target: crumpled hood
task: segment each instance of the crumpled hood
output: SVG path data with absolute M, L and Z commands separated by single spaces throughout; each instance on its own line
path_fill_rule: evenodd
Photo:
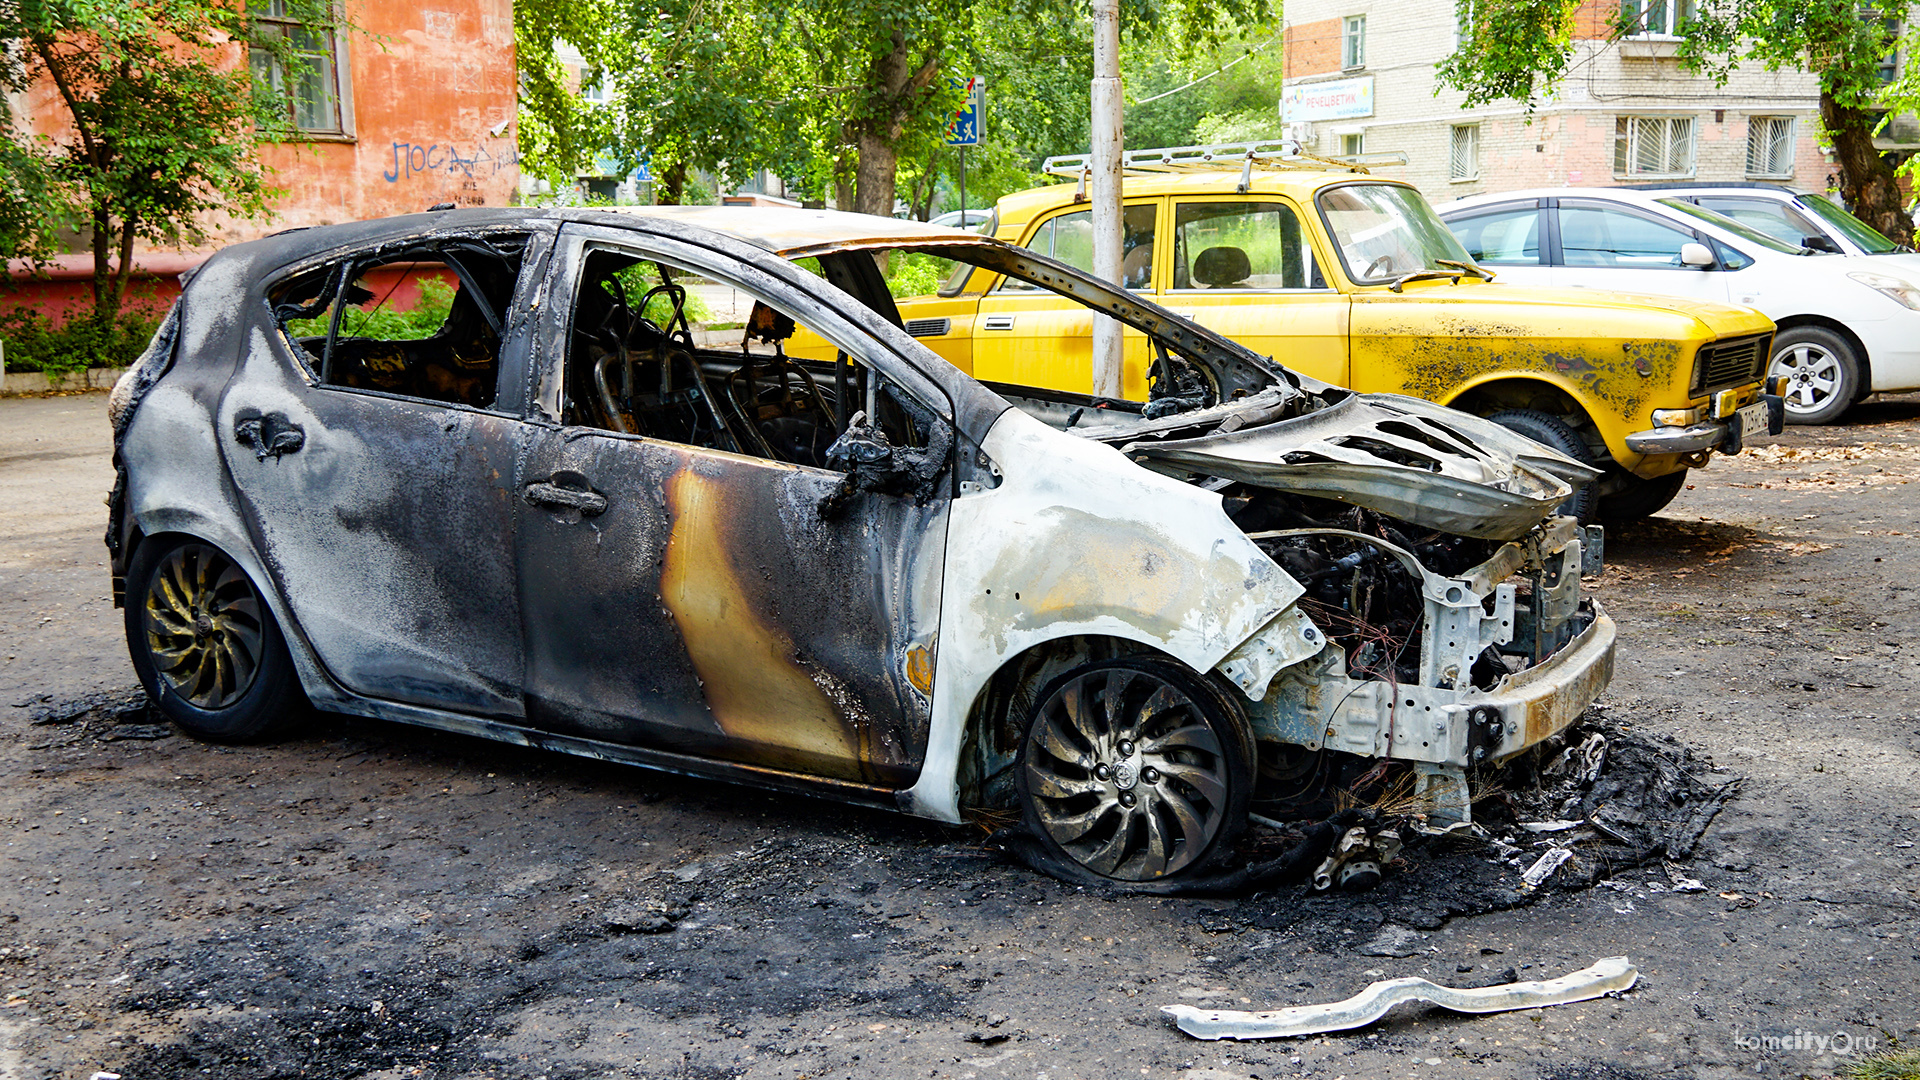
M 1416 398 L 1385 394 L 1352 394 L 1330 406 L 1292 419 L 1193 436 L 1194 426 L 1141 434 L 1119 448 L 1145 467 L 1173 474 L 1200 473 L 1282 491 L 1336 500 L 1452 534 L 1498 540 L 1513 540 L 1535 527 L 1569 496 L 1573 485 L 1598 478 L 1596 470 L 1485 419 Z

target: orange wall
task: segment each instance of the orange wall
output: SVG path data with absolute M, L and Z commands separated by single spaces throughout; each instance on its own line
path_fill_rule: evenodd
M 346 0 L 350 19 L 359 30 L 345 34 L 354 136 L 260 145 L 259 156 L 283 193 L 267 216 L 253 220 L 216 219 L 207 223 L 215 247 L 285 229 L 415 212 L 444 201 L 464 205 L 507 205 L 517 188 L 516 75 L 511 0 L 424 0 L 419 4 L 377 0 Z M 9 102 L 37 133 L 70 141 L 70 116 L 49 81 L 43 79 Z M 231 62 L 244 64 L 240 49 L 234 48 Z
M 1612 36 L 1613 22 L 1621 7 L 1620 3 L 1601 0 L 1584 0 L 1575 11 L 1572 35 L 1575 40 L 1605 40 Z
M 273 223 L 233 223 L 223 232 L 234 239 L 298 225 L 315 225 L 419 211 L 438 203 L 507 205 L 519 183 L 514 121 L 516 76 L 511 0 L 429 0 L 423 5 L 350 0 L 349 12 L 364 33 L 349 36 L 355 141 L 266 145 L 260 154 L 288 193 L 278 202 Z M 489 132 L 506 122 L 499 137 Z
M 1285 78 L 1294 78 L 1341 71 L 1342 21 L 1337 18 L 1299 24 L 1286 29 Z

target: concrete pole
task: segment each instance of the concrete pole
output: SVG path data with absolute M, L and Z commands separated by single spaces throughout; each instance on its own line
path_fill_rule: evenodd
M 1123 101 L 1119 62 L 1119 0 L 1093 0 L 1094 74 L 1091 90 L 1091 174 L 1089 187 L 1092 204 L 1094 275 L 1120 284 L 1122 269 L 1121 155 L 1123 148 Z M 1094 314 L 1092 332 L 1092 394 L 1116 399 L 1121 396 L 1122 325 L 1110 317 Z

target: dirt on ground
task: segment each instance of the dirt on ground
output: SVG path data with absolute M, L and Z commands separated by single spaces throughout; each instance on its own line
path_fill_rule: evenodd
M 1562 880 L 1526 890 L 1519 875 L 1565 835 L 1496 829 L 1506 845 L 1418 845 L 1375 891 L 1353 894 L 1288 887 L 1226 900 L 1121 896 L 1057 883 L 1012 862 L 980 832 L 358 719 L 318 716 L 294 737 L 267 747 L 213 747 L 173 734 L 139 700 L 106 576 L 101 498 L 111 480 L 103 395 L 0 402 L 0 1080 L 356 1078 L 1040 1078 L 1517 1077 L 1550 1080 L 1829 1075 L 1865 1049 L 1920 1040 L 1920 709 L 1914 559 L 1920 527 L 1920 396 L 1866 403 L 1835 428 L 1800 430 L 1704 470 L 1661 516 L 1607 536 L 1608 570 L 1594 590 L 1620 623 L 1619 670 L 1589 725 L 1613 741 L 1618 777 L 1673 774 L 1688 798 L 1724 798 L 1695 844 L 1609 859 L 1630 845 L 1580 842 Z M 1241 1044 L 1190 1040 L 1158 1011 L 1167 1003 L 1256 1010 L 1340 1000 L 1379 979 L 1415 975 L 1458 987 L 1556 976 L 1617 954 L 1633 958 L 1642 982 L 1618 998 L 1474 1018 L 1409 1004 L 1354 1033 Z M 1579 817 L 1597 803 L 1591 786 L 1542 802 L 1516 790 L 1512 818 Z

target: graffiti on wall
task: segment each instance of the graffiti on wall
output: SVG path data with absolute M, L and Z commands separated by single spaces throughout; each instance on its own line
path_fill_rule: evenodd
M 392 142 L 390 162 L 381 177 L 390 184 L 425 180 L 449 202 L 462 206 L 480 206 L 485 202 L 480 183 L 482 178 L 494 176 L 518 163 L 519 156 L 513 142 L 505 140 L 494 142 L 492 146 L 472 145 L 466 148 L 457 143 L 421 144 L 396 140 Z
M 383 179 L 390 183 L 436 174 L 443 176 L 471 179 L 494 175 L 518 163 L 520 157 L 511 144 L 497 143 L 492 151 L 480 145 L 465 152 L 455 143 L 419 144 L 395 140 L 392 144 L 390 165 L 383 173 Z

